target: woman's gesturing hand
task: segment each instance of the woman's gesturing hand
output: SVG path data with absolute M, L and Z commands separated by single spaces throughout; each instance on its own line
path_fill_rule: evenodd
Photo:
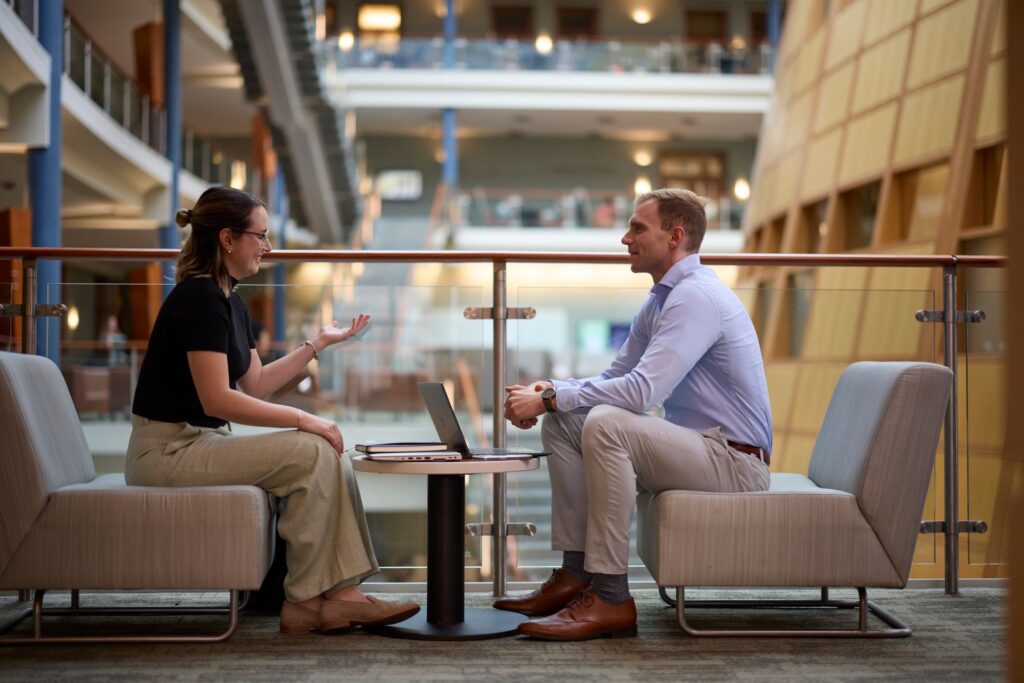
M 344 443 L 342 435 L 337 424 L 331 421 L 300 410 L 299 415 L 297 428 L 300 431 L 318 435 L 325 439 L 337 453 L 341 454 L 344 450 Z
M 357 334 L 361 331 L 366 328 L 370 321 L 370 316 L 362 313 L 352 319 L 351 326 L 344 328 L 340 328 L 337 321 L 333 321 L 329 324 L 323 327 L 318 334 L 316 341 L 318 349 L 321 351 L 329 346 L 343 341 Z

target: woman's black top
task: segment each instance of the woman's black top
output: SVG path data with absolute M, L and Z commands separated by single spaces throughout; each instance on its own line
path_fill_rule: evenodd
M 228 298 L 211 277 L 193 277 L 180 282 L 167 297 L 158 314 L 140 372 L 133 404 L 133 413 L 153 420 L 174 423 L 185 422 L 197 426 L 217 428 L 227 423 L 224 419 L 204 414 L 188 363 L 187 351 L 212 351 L 227 354 L 230 387 L 235 390 L 237 380 L 248 371 L 251 360 L 250 349 L 255 348 L 247 306 L 235 291 Z

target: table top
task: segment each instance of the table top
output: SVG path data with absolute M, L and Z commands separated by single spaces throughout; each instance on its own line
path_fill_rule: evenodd
M 385 462 L 367 459 L 364 455 L 356 455 L 351 458 L 355 470 L 366 472 L 393 474 L 457 475 L 476 474 L 513 473 L 534 470 L 540 467 L 540 457 L 527 457 L 504 460 L 467 460 L 424 462 L 409 461 Z

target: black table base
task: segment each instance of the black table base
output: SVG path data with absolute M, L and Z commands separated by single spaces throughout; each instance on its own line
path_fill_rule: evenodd
M 515 635 L 519 624 L 526 620 L 526 616 L 511 612 L 506 612 L 490 608 L 465 608 L 463 621 L 449 625 L 443 625 L 430 623 L 426 614 L 422 611 L 409 619 L 394 625 L 370 628 L 366 629 L 378 634 L 409 639 L 446 641 L 491 639 Z
M 526 620 L 524 615 L 492 609 L 466 609 L 464 605 L 465 525 L 465 490 L 464 475 L 428 475 L 428 547 L 427 570 L 427 608 L 415 616 L 398 624 L 371 629 L 376 633 L 403 638 L 431 640 L 474 640 L 503 637 L 514 634 L 519 624 Z

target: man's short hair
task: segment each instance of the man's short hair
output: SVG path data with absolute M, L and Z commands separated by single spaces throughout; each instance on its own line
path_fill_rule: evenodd
M 670 188 L 662 188 L 637 195 L 634 201 L 634 209 L 650 199 L 656 200 L 662 229 L 669 230 L 678 225 L 682 225 L 686 233 L 686 251 L 698 252 L 706 231 L 706 221 L 705 206 L 708 199 L 686 189 Z

